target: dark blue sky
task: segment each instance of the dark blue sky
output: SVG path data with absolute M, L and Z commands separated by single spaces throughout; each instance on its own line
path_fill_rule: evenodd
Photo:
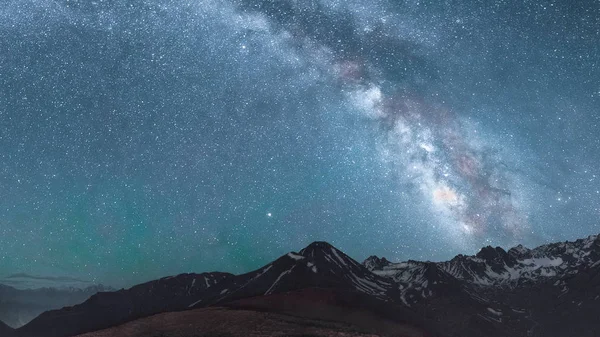
M 316 240 L 327 240 L 358 260 L 375 253 L 393 259 L 447 259 L 458 253 L 474 253 L 481 245 L 533 245 L 597 234 L 600 211 L 600 9 L 599 1 L 293 1 L 241 0 L 231 1 L 137 0 L 133 1 L 9 0 L 0 4 L 0 277 L 16 273 L 79 278 L 121 287 L 179 272 L 218 270 L 244 272 Z

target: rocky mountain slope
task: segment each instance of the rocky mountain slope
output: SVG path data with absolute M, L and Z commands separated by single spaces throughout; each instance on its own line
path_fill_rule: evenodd
M 240 275 L 223 273 L 185 274 L 156 280 L 121 291 L 98 293 L 80 305 L 44 313 L 26 325 L 14 331 L 17 337 L 65 337 L 112 327 L 164 312 L 187 312 L 209 307 L 233 310 L 268 312 L 351 326 L 350 331 L 381 336 L 459 336 L 463 337 L 498 336 L 600 336 L 600 323 L 596 318 L 600 313 L 600 237 L 593 236 L 573 242 L 557 243 L 530 249 L 518 246 L 506 251 L 501 248 L 486 247 L 473 257 L 460 255 L 449 261 L 440 263 L 412 261 L 393 263 L 384 258 L 370 257 L 361 264 L 325 242 L 315 242 L 298 252 L 289 253 L 255 271 Z M 380 328 L 390 324 L 400 326 L 399 330 Z M 224 310 L 235 316 L 241 312 Z M 274 324 L 270 317 L 264 324 Z M 172 322 L 179 322 L 175 315 Z
M 450 336 L 476 336 L 483 333 L 487 336 L 600 336 L 600 323 L 594 319 L 600 312 L 600 236 L 593 236 L 571 242 L 547 244 L 531 250 L 519 245 L 507 251 L 499 247 L 485 247 L 475 256 L 460 255 L 449 261 L 438 263 L 412 261 L 395 263 L 373 256 L 364 261 L 364 265 L 375 274 L 393 280 L 400 288 L 400 299 L 406 306 L 423 313 L 427 320 L 437 321 L 437 325 L 448 331 Z

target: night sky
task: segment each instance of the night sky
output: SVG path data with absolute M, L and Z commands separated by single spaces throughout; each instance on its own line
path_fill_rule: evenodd
M 225 271 L 243 273 L 316 240 L 326 240 L 360 261 L 373 253 L 391 259 L 444 260 L 459 253 L 474 254 L 482 245 L 537 245 L 600 233 L 600 2 L 595 0 L 527 1 L 271 0 L 4 0 L 0 5 L 0 278 L 19 273 L 55 278 L 68 277 L 121 287 L 181 272 Z

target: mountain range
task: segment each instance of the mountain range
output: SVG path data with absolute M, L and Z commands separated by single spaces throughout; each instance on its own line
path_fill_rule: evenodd
M 484 247 L 474 256 L 459 255 L 447 262 L 430 262 L 410 261 L 395 263 L 372 255 L 361 264 L 326 242 L 315 242 L 298 252 L 291 252 L 254 271 L 239 275 L 217 272 L 171 276 L 117 291 L 99 292 L 80 304 L 43 313 L 17 330 L 0 324 L 0 335 L 10 337 L 62 337 L 82 335 L 86 337 L 199 336 L 435 336 L 443 337 L 600 336 L 600 265 L 600 236 L 591 236 L 572 242 L 553 243 L 530 249 L 519 245 L 507 251 L 499 247 Z

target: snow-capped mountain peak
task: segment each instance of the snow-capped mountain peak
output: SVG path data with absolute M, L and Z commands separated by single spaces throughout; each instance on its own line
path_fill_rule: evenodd
M 374 255 L 373 255 L 369 257 L 363 262 L 363 264 L 367 269 L 371 270 L 382 269 L 386 266 L 387 266 L 392 263 L 385 258 L 385 257 L 380 258 Z

